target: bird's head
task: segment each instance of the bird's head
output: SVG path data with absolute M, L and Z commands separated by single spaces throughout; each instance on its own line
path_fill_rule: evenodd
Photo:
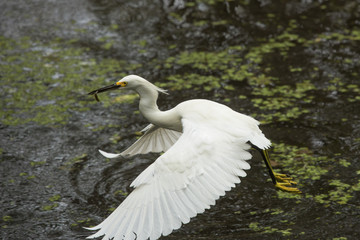
M 92 95 L 94 95 L 97 101 L 99 101 L 97 94 L 103 92 L 111 90 L 119 89 L 124 88 L 137 91 L 142 88 L 153 89 L 153 90 L 161 92 L 166 93 L 166 91 L 162 89 L 157 87 L 149 82 L 145 79 L 139 76 L 135 75 L 128 75 L 115 83 L 108 86 L 102 87 L 87 94 Z

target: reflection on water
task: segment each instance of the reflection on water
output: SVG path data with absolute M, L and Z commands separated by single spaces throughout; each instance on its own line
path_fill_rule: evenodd
M 132 190 L 129 186 L 133 179 L 156 158 L 156 154 L 109 161 L 99 156 L 97 149 L 117 152 L 130 145 L 147 122 L 138 114 L 136 99 L 129 93 L 101 95 L 102 103 L 96 103 L 85 94 L 95 88 L 114 81 L 119 77 L 134 72 L 170 90 L 171 95 L 159 98 L 159 104 L 163 110 L 189 98 L 207 98 L 224 103 L 235 109 L 251 115 L 262 121 L 265 134 L 274 142 L 274 148 L 270 153 L 277 169 L 295 176 L 304 195 L 298 196 L 288 195 L 273 189 L 259 155 L 253 153 L 252 168 L 242 183 L 217 202 L 216 206 L 164 239 L 330 239 L 357 239 L 359 235 L 359 149 L 360 145 L 359 100 L 359 53 L 360 29 L 359 25 L 360 5 L 355 1 L 343 2 L 325 1 L 187 1 L 84 1 L 15 1 L 0 2 L 0 90 L 2 97 L 0 153 L 1 190 L 1 238 L 7 239 L 83 239 L 90 233 L 82 228 L 101 222 Z

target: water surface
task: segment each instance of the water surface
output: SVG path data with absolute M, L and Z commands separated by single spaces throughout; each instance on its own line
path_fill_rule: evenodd
M 223 103 L 238 111 L 251 115 L 261 121 L 263 131 L 274 144 L 270 152 L 276 171 L 290 174 L 298 182 L 303 194 L 294 195 L 275 190 L 259 154 L 255 153 L 251 162 L 252 168 L 238 186 L 218 201 L 216 205 L 164 239 L 358 239 L 360 234 L 359 190 L 360 112 L 359 56 L 360 52 L 360 3 L 356 1 L 339 2 L 329 1 L 205 1 L 123 1 L 107 0 L 51 1 L 33 0 L 26 3 L 17 0 L 0 2 L 0 91 L 1 97 L 0 132 L 0 192 L 0 235 L 2 239 L 84 239 L 90 233 L 82 228 L 100 223 L 132 190 L 129 186 L 138 174 L 157 158 L 156 153 L 128 159 L 106 160 L 96 150 L 101 149 L 111 152 L 121 151 L 137 139 L 138 133 L 147 123 L 138 112 L 136 96 L 131 92 L 100 94 L 101 104 L 85 94 L 91 90 L 111 83 L 128 74 L 137 74 L 169 90 L 170 96 L 161 95 L 158 103 L 161 109 L 167 109 L 184 100 L 195 98 L 206 98 Z

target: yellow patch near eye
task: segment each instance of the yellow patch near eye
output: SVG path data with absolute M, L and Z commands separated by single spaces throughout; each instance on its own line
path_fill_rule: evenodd
M 127 82 L 116 82 L 116 85 L 120 85 L 121 87 L 125 87 L 127 84 Z

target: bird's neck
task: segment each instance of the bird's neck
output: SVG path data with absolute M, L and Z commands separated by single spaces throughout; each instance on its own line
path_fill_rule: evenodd
M 147 116 L 149 113 L 156 112 L 162 112 L 158 109 L 157 102 L 158 97 L 158 93 L 156 90 L 150 89 L 141 88 L 137 90 L 140 97 L 139 108 L 140 112 L 147 118 Z
M 158 105 L 157 107 L 158 92 L 156 89 L 150 88 L 144 88 L 146 87 L 137 89 L 137 91 L 140 96 L 139 109 L 142 115 L 151 123 L 160 127 L 172 129 L 178 131 L 182 131 L 182 125 L 181 127 L 180 117 L 176 114 L 174 114 L 172 110 L 164 111 L 159 110 Z

